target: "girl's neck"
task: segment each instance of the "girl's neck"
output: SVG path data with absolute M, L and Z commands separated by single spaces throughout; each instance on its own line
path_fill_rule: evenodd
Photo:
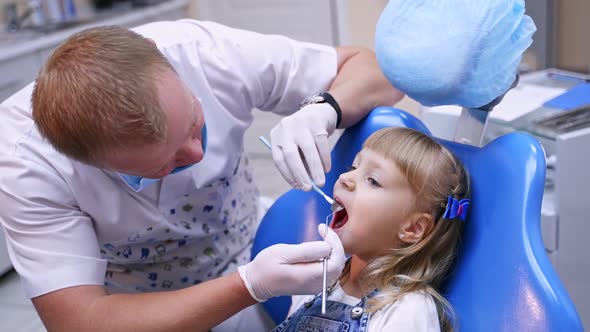
M 351 258 L 349 274 L 344 283 L 341 284 L 342 290 L 347 294 L 359 298 L 363 297 L 364 295 L 360 282 L 360 277 L 362 270 L 366 267 L 367 263 L 356 255 L 353 255 Z

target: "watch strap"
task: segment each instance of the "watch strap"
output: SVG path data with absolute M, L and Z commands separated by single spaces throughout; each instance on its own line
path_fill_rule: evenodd
M 336 128 L 338 128 L 341 122 L 342 118 L 342 112 L 340 107 L 338 103 L 335 99 L 329 92 L 323 91 L 309 97 L 304 100 L 300 105 L 301 108 L 307 105 L 319 103 L 328 103 L 335 110 L 337 117 Z
M 323 97 L 326 103 L 330 104 L 333 107 L 337 114 L 337 119 L 336 128 L 338 128 L 341 122 L 342 118 L 342 113 L 341 109 L 339 105 L 335 99 L 330 93 L 326 92 L 320 92 L 319 95 Z

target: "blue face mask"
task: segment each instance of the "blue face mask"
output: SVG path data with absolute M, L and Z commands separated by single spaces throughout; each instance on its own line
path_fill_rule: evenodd
M 145 177 L 130 175 L 126 174 L 117 172 L 120 178 L 132 189 L 138 192 L 155 183 L 161 179 L 143 178 Z M 205 153 L 207 144 L 207 134 L 206 125 L 204 124 L 201 132 L 202 138 L 201 140 L 203 152 Z M 170 174 L 178 173 L 194 165 L 195 163 L 179 167 L 172 170 Z

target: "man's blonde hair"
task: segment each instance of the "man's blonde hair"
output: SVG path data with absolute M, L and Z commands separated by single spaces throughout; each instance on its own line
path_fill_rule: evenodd
M 42 68 L 36 81 L 32 97 L 33 118 L 40 132 L 57 150 L 71 158 L 87 163 L 93 164 L 98 162 L 98 158 L 113 148 L 161 142 L 166 139 L 166 116 L 161 107 L 155 83 L 160 73 L 174 69 L 151 41 L 130 30 L 114 26 L 104 26 L 85 30 L 72 36 L 54 52 Z
M 453 309 L 440 293 L 440 289 L 452 267 L 458 248 L 464 221 L 457 219 L 442 219 L 448 197 L 452 196 L 458 199 L 468 198 L 470 192 L 468 176 L 461 162 L 445 147 L 430 137 L 418 131 L 406 128 L 386 128 L 373 133 L 365 142 L 363 147 L 375 152 L 394 162 L 413 188 L 415 200 L 410 202 L 412 212 L 424 212 L 430 214 L 434 221 L 434 228 L 418 242 L 398 249 L 389 249 L 387 253 L 370 261 L 364 270 L 361 281 L 366 290 L 378 288 L 381 293 L 368 301 L 369 310 L 374 311 L 396 301 L 406 293 L 421 292 L 431 295 L 437 307 L 442 330 L 451 332 L 456 321 Z M 350 268 L 348 263 L 341 278 L 342 282 L 348 277 Z

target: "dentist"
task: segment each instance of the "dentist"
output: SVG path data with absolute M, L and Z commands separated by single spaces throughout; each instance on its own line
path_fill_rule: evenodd
M 392 105 L 403 96 L 382 76 L 372 51 L 351 47 L 335 48 L 229 28 L 215 23 L 183 20 L 148 24 L 131 30 L 115 27 L 92 28 L 72 36 L 51 55 L 35 81 L 2 103 L 0 117 L 0 222 L 3 227 L 11 260 L 48 331 L 177 331 L 210 329 L 246 307 L 274 296 L 319 292 L 323 273 L 319 259 L 329 255 L 329 276 L 333 281 L 340 273 L 345 259 L 339 238 L 327 229 L 319 228 L 328 241 L 268 247 L 250 263 L 250 246 L 258 225 L 257 208 L 258 194 L 243 146 L 243 134 L 253 121 L 252 108 L 273 112 L 285 116 L 271 132 L 273 159 L 290 185 L 309 191 L 312 180 L 323 186 L 325 172 L 331 167 L 327 137 L 336 129 L 351 126 L 377 105 Z

